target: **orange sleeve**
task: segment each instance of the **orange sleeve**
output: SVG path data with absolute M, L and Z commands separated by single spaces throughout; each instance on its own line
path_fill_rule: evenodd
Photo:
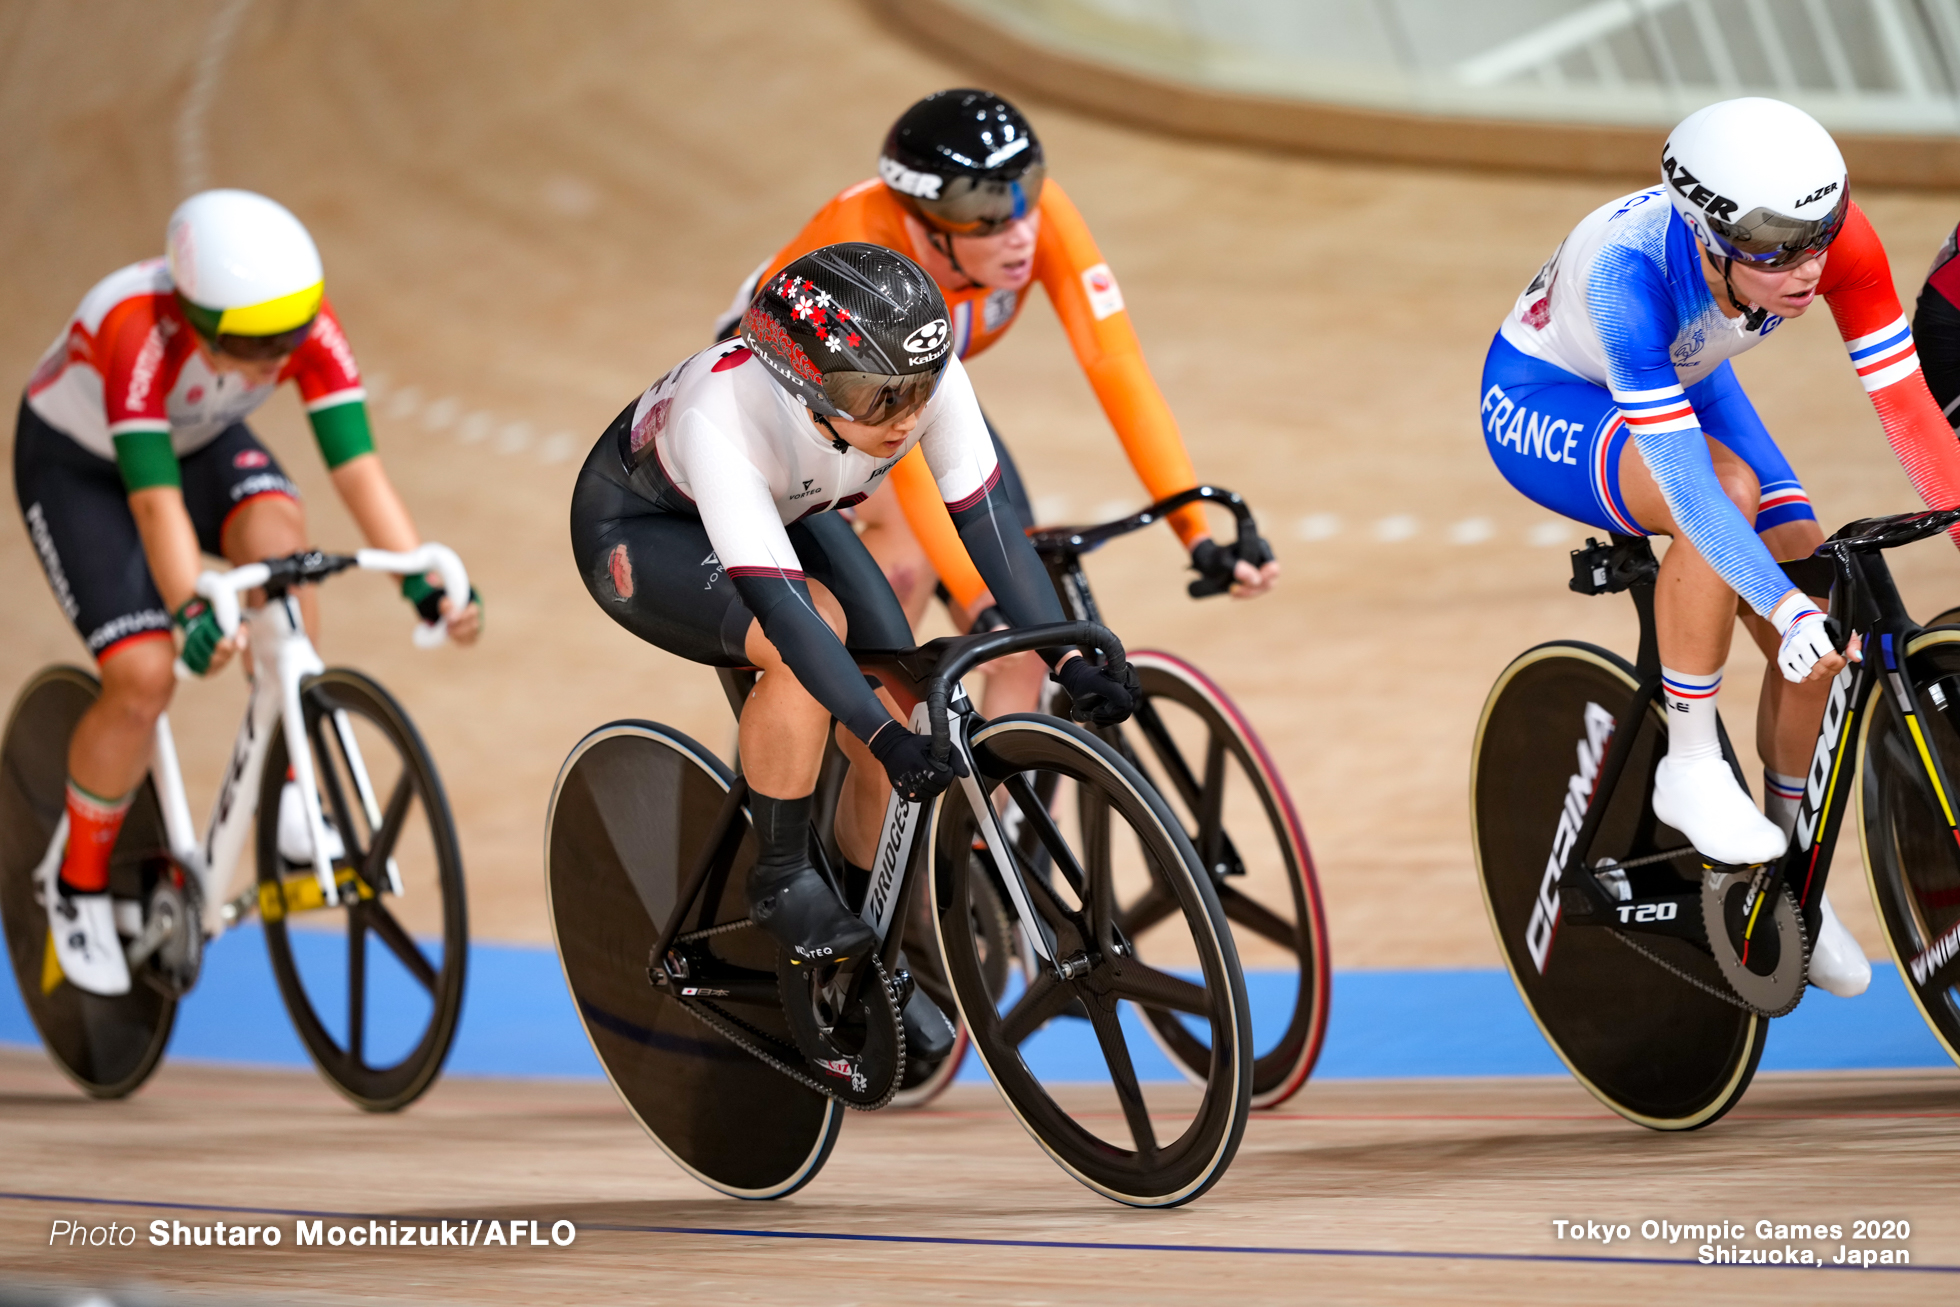
M 1035 259 L 1035 275 L 1041 281 L 1065 329 L 1078 360 L 1139 477 L 1152 499 L 1162 499 L 1197 485 L 1196 475 L 1173 414 L 1149 371 L 1117 285 L 1083 218 L 1053 178 L 1044 183 L 1040 205 L 1042 224 Z M 1172 525 L 1187 547 L 1210 534 L 1202 509 L 1193 504 L 1171 516 Z
M 882 182 L 875 178 L 850 186 L 827 203 L 768 263 L 758 279 L 759 285 L 796 258 L 828 245 L 850 241 L 878 244 L 910 256 L 903 220 L 903 212 Z
M 940 579 L 959 607 L 968 610 L 987 588 L 960 539 L 921 449 L 916 447 L 895 466 L 889 477 L 907 522 Z

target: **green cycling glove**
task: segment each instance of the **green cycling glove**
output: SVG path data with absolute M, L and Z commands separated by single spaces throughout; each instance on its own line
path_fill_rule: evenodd
M 433 624 L 441 618 L 440 604 L 446 593 L 442 586 L 431 584 L 424 573 L 414 573 L 403 576 L 401 584 L 401 594 L 416 610 L 422 621 Z M 477 587 L 471 585 L 469 600 L 479 607 L 479 626 L 483 620 L 483 602 Z
M 173 623 L 184 635 L 181 660 L 195 674 L 202 676 L 208 672 L 214 650 L 224 637 L 210 604 L 205 598 L 198 596 L 187 601 L 173 616 Z

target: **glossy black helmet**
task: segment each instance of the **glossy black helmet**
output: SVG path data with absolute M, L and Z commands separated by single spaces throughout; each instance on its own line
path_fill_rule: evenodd
M 1043 152 L 1025 117 L 1003 98 L 977 89 L 954 89 L 935 93 L 914 104 L 897 120 L 886 139 L 879 162 L 880 177 L 907 207 L 933 228 L 956 235 L 988 235 L 1035 210 L 1046 174 Z
M 876 244 L 849 242 L 824 247 L 798 258 L 761 285 L 742 318 L 740 335 L 778 383 L 819 416 L 875 423 L 891 420 L 925 404 L 951 356 L 949 317 L 942 294 L 929 275 L 906 256 Z

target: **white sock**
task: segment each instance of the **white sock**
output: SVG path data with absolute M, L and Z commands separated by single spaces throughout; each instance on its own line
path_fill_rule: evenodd
M 1789 776 L 1764 768 L 1764 808 L 1766 816 L 1781 828 L 1787 837 L 1793 831 L 1804 790 L 1804 778 L 1800 776 Z
M 1663 699 L 1668 712 L 1669 739 L 1668 756 L 1679 764 L 1721 757 L 1717 696 L 1722 678 L 1720 670 L 1706 674 L 1688 674 L 1663 666 Z

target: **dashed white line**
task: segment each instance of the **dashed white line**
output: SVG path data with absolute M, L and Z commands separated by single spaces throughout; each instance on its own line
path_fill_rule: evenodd
M 540 438 L 532 424 L 522 420 L 504 421 L 491 412 L 480 410 L 464 414 L 462 401 L 447 395 L 425 403 L 422 389 L 412 384 L 393 390 L 385 373 L 368 377 L 368 389 L 378 408 L 388 419 L 405 422 L 417 418 L 426 430 L 437 432 L 454 429 L 458 442 L 471 445 L 488 441 L 502 454 L 517 454 L 532 450 L 543 464 L 561 463 L 574 456 L 580 448 L 579 437 L 568 431 L 558 431 Z
M 1568 522 L 1560 520 L 1548 520 L 1533 526 L 1527 533 L 1527 542 L 1535 547 L 1555 547 L 1567 542 L 1570 534 Z
M 1420 530 L 1421 524 L 1413 515 L 1399 514 L 1379 519 L 1374 525 L 1373 530 L 1374 539 L 1386 543 L 1396 543 L 1414 538 Z
M 1296 536 L 1303 541 L 1316 541 L 1330 539 L 1338 535 L 1343 527 L 1341 516 L 1331 513 L 1313 513 L 1301 517 L 1296 524 Z

